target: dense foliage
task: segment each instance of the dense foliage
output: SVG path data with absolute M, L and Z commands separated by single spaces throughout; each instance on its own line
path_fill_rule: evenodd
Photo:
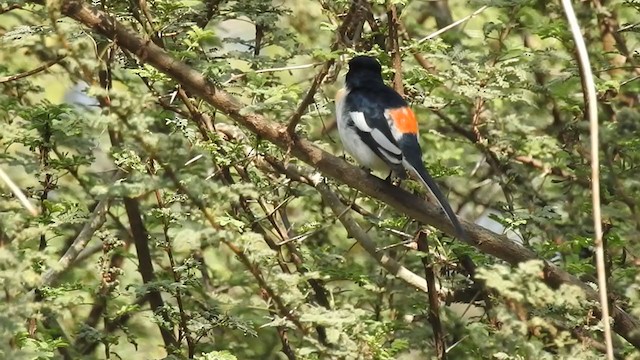
M 544 261 L 554 258 L 560 267 L 595 287 L 593 258 L 589 250 L 593 240 L 588 122 L 575 46 L 559 1 L 282 0 L 94 1 L 89 4 L 198 71 L 244 104 L 240 116 L 259 113 L 276 125 L 299 119 L 298 135 L 339 156 L 343 155 L 334 130 L 333 98 L 343 79 L 347 59 L 358 52 L 374 55 L 383 63 L 385 79 L 405 95 L 419 116 L 425 161 L 462 217 L 504 234 L 538 254 L 541 259 L 512 266 L 417 221 L 328 177 L 318 184 L 313 169 L 287 151 L 233 121 L 222 108 L 215 108 L 157 68 L 146 63 L 144 51 L 134 52 L 62 13 L 70 0 L 22 2 L 0 0 L 0 166 L 19 186 L 39 212 L 32 217 L 6 185 L 0 183 L 0 357 L 10 359 L 90 358 L 179 359 L 420 359 L 440 356 L 443 339 L 449 359 L 593 359 L 603 357 L 602 325 L 591 299 L 576 285 L 543 283 Z M 589 0 L 575 3 L 597 82 L 601 139 L 603 208 L 610 300 L 639 318 L 640 196 L 640 68 L 638 64 L 640 1 Z M 416 285 L 390 274 L 346 229 L 344 219 L 353 219 L 382 253 L 434 287 L 429 297 Z M 616 356 L 638 359 L 640 351 L 618 335 L 614 340 Z M 436 36 L 428 35 L 476 11 L 469 20 Z M 330 204 L 335 197 L 350 208 L 337 216 Z M 406 180 L 401 186 L 421 194 L 418 184 Z

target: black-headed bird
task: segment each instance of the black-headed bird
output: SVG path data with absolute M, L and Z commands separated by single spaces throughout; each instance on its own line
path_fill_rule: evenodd
M 374 58 L 367 56 L 357 56 L 349 61 L 349 70 L 346 75 L 345 86 L 336 97 L 336 107 L 337 127 L 344 149 L 362 166 L 368 169 L 397 175 L 403 178 L 406 170 L 423 184 L 435 197 L 455 228 L 457 235 L 464 238 L 464 232 L 453 210 L 422 162 L 422 153 L 418 140 L 418 125 L 415 115 L 401 95 L 383 83 L 381 64 Z

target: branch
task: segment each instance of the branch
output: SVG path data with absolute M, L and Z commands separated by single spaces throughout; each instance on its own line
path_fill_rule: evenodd
M 106 214 L 108 210 L 111 198 L 105 197 L 98 204 L 81 231 L 68 249 L 58 262 L 56 266 L 48 270 L 41 278 L 40 286 L 48 286 L 52 285 L 59 275 L 65 271 L 74 261 L 80 253 L 86 246 L 91 239 L 94 233 L 103 225 L 106 220 Z
M 446 349 L 445 333 L 440 319 L 439 310 L 440 306 L 436 286 L 436 280 L 433 265 L 429 263 L 429 249 L 427 237 L 427 233 L 424 231 L 420 231 L 417 238 L 417 242 L 418 250 L 423 253 L 421 259 L 424 269 L 428 287 L 429 314 L 428 318 L 433 330 L 433 333 L 435 345 L 435 352 L 438 360 L 446 360 L 447 356 Z
M 149 246 L 149 235 L 143 222 L 138 201 L 131 198 L 124 198 L 124 203 L 134 241 L 138 259 L 138 270 L 142 277 L 144 285 L 156 280 Z M 168 324 L 172 324 L 165 314 L 161 313 L 164 307 L 164 303 L 161 293 L 156 289 L 149 289 L 148 294 L 149 304 L 154 314 L 160 314 Z M 172 352 L 171 348 L 178 345 L 173 333 L 173 329 L 167 329 L 163 324 L 159 323 L 158 326 L 166 348 L 169 353 Z
M 330 190 L 327 184 L 322 181 L 321 176 L 316 176 L 311 179 L 313 185 L 321 195 L 325 203 L 331 208 L 333 212 L 346 229 L 349 235 L 353 237 L 378 263 L 390 273 L 414 287 L 424 292 L 428 291 L 426 280 L 399 264 L 392 258 L 378 250 L 376 242 L 371 239 L 366 231 L 360 227 L 354 219 L 348 213 L 349 207 L 344 206 L 336 194 Z
M 22 9 L 22 5 L 17 4 L 13 4 L 6 7 L 7 8 L 2 8 L 2 6 L 0 6 L 0 15 L 17 9 Z
M 428 40 L 432 39 L 453 28 L 467 21 L 481 13 L 489 7 L 485 5 L 480 8 L 471 14 L 450 24 L 419 40 L 418 44 L 422 43 Z
M 290 137 L 294 138 L 295 132 L 295 128 L 306 111 L 309 105 L 314 101 L 314 97 L 319 87 L 327 75 L 331 67 L 335 63 L 335 59 L 329 59 L 323 66 L 319 72 L 315 77 L 310 87 L 305 96 L 291 117 L 289 118 L 286 130 Z M 337 38 L 331 46 L 330 49 L 332 53 L 337 50 L 346 34 L 352 27 L 353 23 L 359 20 L 358 14 L 363 10 L 367 10 L 367 6 L 362 6 L 359 1 L 354 1 L 343 21 L 339 28 L 337 30 Z M 365 5 L 367 5 L 365 0 Z
M 591 178 L 594 233 L 594 241 L 596 257 L 596 263 L 602 320 L 604 329 L 605 343 L 607 351 L 607 359 L 614 360 L 612 337 L 609 319 L 609 312 L 607 288 L 606 269 L 605 265 L 600 202 L 599 161 L 599 151 L 597 101 L 594 79 L 586 46 L 579 24 L 570 0 L 561 0 L 576 44 L 582 82 L 587 108 L 586 114 L 590 122 L 591 158 L 591 164 L 592 174 Z
M 66 57 L 66 55 L 61 55 L 31 70 L 21 73 L 14 75 L 4 77 L 0 77 L 0 84 L 9 82 L 21 79 L 35 74 L 45 70 L 54 65 L 58 63 Z
M 139 61 L 147 63 L 171 77 L 215 108 L 262 138 L 285 150 L 290 149 L 291 155 L 314 167 L 322 173 L 387 204 L 399 212 L 419 221 L 433 226 L 454 237 L 455 232 L 449 221 L 436 206 L 426 203 L 410 193 L 367 174 L 363 171 L 341 159 L 330 154 L 305 139 L 294 140 L 284 126 L 269 121 L 261 115 L 246 111 L 245 106 L 223 90 L 218 89 L 199 72 L 176 59 L 154 44 L 131 32 L 109 15 L 80 0 L 64 0 L 61 9 L 64 14 L 86 25 L 102 35 L 118 42 L 119 46 L 132 52 L 138 57 Z M 539 259 L 534 252 L 509 239 L 470 222 L 460 220 L 468 237 L 463 241 L 487 254 L 497 257 L 513 265 L 530 260 Z M 611 308 L 615 322 L 614 329 L 636 347 L 640 349 L 640 322 L 616 305 Z M 550 263 L 545 262 L 544 281 L 551 286 L 558 286 L 563 283 L 575 285 L 581 288 L 590 300 L 598 299 L 596 292 L 575 277 Z
M 400 95 L 404 97 L 403 79 L 402 70 L 402 60 L 400 51 L 399 26 L 399 16 L 396 4 L 392 4 L 389 6 L 388 15 L 389 39 L 389 47 L 392 57 L 392 64 L 395 72 L 393 79 L 393 87 Z
M 319 72 L 315 77 L 310 87 L 302 101 L 298 106 L 296 110 L 290 118 L 289 123 L 287 127 L 287 131 L 291 136 L 295 134 L 295 129 L 301 118 L 304 114 L 309 106 L 314 101 L 314 97 L 319 87 L 324 79 L 328 73 L 330 68 L 333 65 L 334 61 L 333 59 L 326 62 L 323 66 Z

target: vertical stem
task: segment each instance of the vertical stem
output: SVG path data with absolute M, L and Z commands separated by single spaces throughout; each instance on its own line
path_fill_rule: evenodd
M 40 211 L 43 217 L 46 217 L 47 213 L 45 202 L 47 200 L 49 192 L 53 186 L 51 173 L 49 171 L 49 155 L 51 148 L 51 136 L 52 138 L 51 120 L 49 116 L 43 114 L 44 119 L 44 123 L 38 128 L 40 133 L 42 143 L 39 147 L 41 169 L 44 173 L 44 178 L 41 182 L 42 187 L 42 193 L 40 197 Z M 47 245 L 46 235 L 43 233 L 40 238 L 39 250 L 41 251 L 45 249 Z
M 180 343 L 184 337 L 186 341 L 188 349 L 188 355 L 189 359 L 193 359 L 195 355 L 195 344 L 188 327 L 188 318 L 183 303 L 182 291 L 177 286 L 175 296 L 179 311 L 180 317 L 180 323 L 178 339 L 178 343 Z M 172 276 L 175 283 L 181 282 L 181 275 L 176 270 L 176 262 L 173 255 L 171 239 L 168 234 L 169 226 L 169 221 L 165 216 L 163 219 L 163 232 L 165 239 L 164 249 L 169 259 Z M 165 208 L 165 204 L 162 198 L 162 194 L 160 190 L 156 190 L 155 193 L 157 203 L 160 208 Z M 153 167 L 153 161 L 150 161 L 149 169 L 151 174 L 155 174 L 155 170 Z
M 577 49 L 580 70 L 587 109 L 586 114 L 590 123 L 591 170 L 592 200 L 594 228 L 594 240 L 599 293 L 604 331 L 607 359 L 614 360 L 611 329 L 609 318 L 606 272 L 604 256 L 604 250 L 600 201 L 599 158 L 599 130 L 595 84 L 586 45 L 576 16 L 570 0 L 561 0 L 563 5 Z
M 124 202 L 125 208 L 130 224 L 138 259 L 138 269 L 145 284 L 155 281 L 154 270 L 148 242 L 149 236 L 142 220 L 138 202 L 134 199 L 125 197 Z M 149 304 L 154 313 L 158 313 L 162 311 L 164 304 L 162 297 L 159 291 L 155 290 L 149 290 Z M 159 324 L 160 331 L 168 353 L 172 353 L 172 349 L 177 345 L 173 332 Z
M 435 347 L 437 359 L 442 360 L 446 360 L 446 348 L 445 333 L 439 315 L 439 305 L 438 292 L 436 287 L 436 283 L 435 275 L 432 264 L 429 263 L 428 254 L 429 256 L 429 250 L 427 238 L 427 233 L 424 231 L 419 231 L 417 238 L 417 242 L 418 250 L 424 253 L 424 255 L 421 259 L 424 268 L 428 291 L 429 310 L 429 314 L 428 318 L 433 330 L 434 336 Z
M 397 8 L 395 4 L 390 4 L 388 13 L 389 41 L 389 47 L 392 57 L 392 64 L 395 71 L 393 81 L 393 88 L 402 96 L 404 96 L 402 66 L 402 60 L 400 52 L 400 41 L 398 33 L 399 25 L 399 16 L 397 12 Z

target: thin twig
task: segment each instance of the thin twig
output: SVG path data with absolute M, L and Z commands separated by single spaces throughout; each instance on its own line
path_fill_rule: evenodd
M 291 138 L 295 139 L 295 130 L 302 117 L 311 103 L 313 103 L 315 94 L 335 62 L 335 59 L 328 59 L 325 63 L 314 79 L 306 94 L 288 121 L 288 124 L 286 128 L 287 133 Z M 358 1 L 354 1 L 347 15 L 338 29 L 337 34 L 338 37 L 331 46 L 330 49 L 333 52 L 339 48 L 342 39 L 352 26 L 354 21 L 358 20 L 358 16 L 355 15 L 360 11 L 364 9 Z
M 617 32 L 622 33 L 622 32 L 635 30 L 636 27 L 640 26 L 640 23 L 632 23 L 634 24 L 630 24 L 620 27 L 617 31 Z
M 429 314 L 428 318 L 432 328 L 434 337 L 436 357 L 440 360 L 445 360 L 447 356 L 446 353 L 446 346 L 444 329 L 443 329 L 439 314 L 439 305 L 438 293 L 436 287 L 436 280 L 433 265 L 429 263 L 429 250 L 427 238 L 427 233 L 424 231 L 420 231 L 417 237 L 417 242 L 418 250 L 424 254 L 421 258 L 423 265 L 428 288 Z
M 22 5 L 18 4 L 13 4 L 11 5 L 10 5 L 5 8 L 2 8 L 0 5 L 0 14 L 2 14 L 18 9 L 22 9 Z
M 287 132 L 291 135 L 295 134 L 295 129 L 301 118 L 306 111 L 307 107 L 313 103 L 315 95 L 320 85 L 328 73 L 330 69 L 334 62 L 332 58 L 331 60 L 327 61 L 315 77 L 310 87 L 305 96 L 293 114 L 289 119 L 289 123 L 287 127 Z
M 38 211 L 29 201 L 26 195 L 22 191 L 12 180 L 4 171 L 1 167 L 0 170 L 0 179 L 8 186 L 11 191 L 18 199 L 25 208 L 34 216 L 38 216 Z
M 321 180 L 321 176 L 312 176 L 313 186 L 318 190 L 326 204 L 329 206 L 351 236 L 384 268 L 389 272 L 403 281 L 421 291 L 427 292 L 428 288 L 426 280 L 398 263 L 392 258 L 383 253 L 379 252 L 375 241 L 370 238 L 366 231 L 364 231 L 348 213 L 349 208 L 342 204 L 337 195 L 329 189 L 328 185 Z
M 257 73 L 278 72 L 281 71 L 300 70 L 315 67 L 322 64 L 321 62 L 315 62 L 315 63 L 296 65 L 289 66 L 283 67 L 271 68 L 255 70 L 254 72 Z
M 471 14 L 465 17 L 454 22 L 447 26 L 442 28 L 431 34 L 419 40 L 418 43 L 419 44 L 436 37 L 449 30 L 454 27 L 455 27 L 467 21 L 481 13 L 489 7 L 485 5 L 480 8 Z
M 41 278 L 41 286 L 48 286 L 52 284 L 58 276 L 60 274 L 66 270 L 74 261 L 80 253 L 84 249 L 95 232 L 103 225 L 106 220 L 106 214 L 108 210 L 111 198 L 105 196 L 98 204 L 81 231 L 62 257 L 58 261 L 57 265 L 48 270 Z
M 605 262 L 604 255 L 604 248 L 602 236 L 602 224 L 600 202 L 599 159 L 599 153 L 597 100 L 594 80 L 589 57 L 584 39 L 576 16 L 570 0 L 561 0 L 576 45 L 583 84 L 583 90 L 586 94 L 587 115 L 590 123 L 591 151 L 591 166 L 592 172 L 591 177 L 594 230 L 594 242 L 596 257 L 596 263 L 602 320 L 604 331 L 607 359 L 614 360 L 611 328 L 609 318 L 609 311 Z
M 264 73 L 286 71 L 297 70 L 301 70 L 315 67 L 322 64 L 321 62 L 315 62 L 315 63 L 296 65 L 281 67 L 263 69 L 259 69 L 254 71 L 250 71 L 233 75 L 221 85 L 225 86 L 232 82 L 240 79 L 244 77 L 248 74 L 255 73 Z
M 9 82 L 21 79 L 35 74 L 45 70 L 54 65 L 58 63 L 66 57 L 66 55 L 61 55 L 31 70 L 21 73 L 13 75 L 0 78 L 0 84 Z

